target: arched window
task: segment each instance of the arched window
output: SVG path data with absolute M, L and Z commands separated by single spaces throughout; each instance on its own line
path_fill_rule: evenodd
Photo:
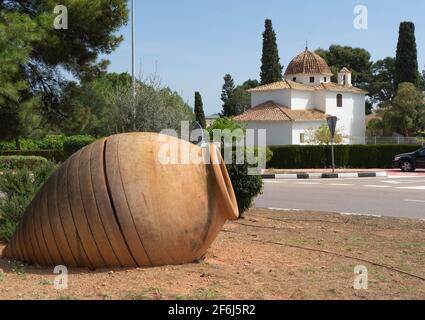
M 337 94 L 337 107 L 342 107 L 343 105 L 343 98 L 342 94 Z

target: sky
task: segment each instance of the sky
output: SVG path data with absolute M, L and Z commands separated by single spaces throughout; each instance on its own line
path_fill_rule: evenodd
M 248 79 L 259 79 L 262 44 L 262 35 L 265 19 L 272 19 L 274 29 L 276 33 L 281 63 L 285 68 L 295 56 L 304 50 L 307 40 L 310 51 L 336 44 L 365 48 L 371 53 L 373 61 L 395 55 L 400 21 L 411 21 L 415 23 L 420 70 L 425 69 L 425 1 L 421 0 L 362 0 L 321 0 L 305 0 L 301 1 L 275 0 L 254 1 L 250 0 L 159 0 L 153 1 L 135 0 L 136 28 L 136 73 L 143 78 L 156 74 L 160 79 L 162 85 L 167 86 L 176 91 L 193 107 L 194 92 L 199 91 L 202 96 L 206 115 L 220 112 L 222 104 L 220 98 L 224 75 L 230 73 L 233 77 L 237 86 Z M 118 33 L 123 35 L 124 39 L 119 48 L 107 57 L 111 61 L 109 72 L 131 72 L 131 33 L 130 24 L 120 29 Z M 368 30 L 356 30 L 353 22 L 356 16 L 354 10 L 357 5 L 365 5 L 368 10 Z

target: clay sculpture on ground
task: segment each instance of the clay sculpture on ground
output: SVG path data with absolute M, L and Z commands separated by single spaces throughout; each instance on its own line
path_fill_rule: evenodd
M 211 156 L 220 160 L 215 164 L 164 164 L 157 159 L 164 143 L 182 145 L 193 154 L 200 154 L 203 149 L 179 139 L 152 133 L 131 133 L 104 138 L 82 149 L 65 162 L 47 181 L 26 210 L 14 236 L 2 254 L 6 257 L 32 264 L 47 266 L 65 265 L 71 267 L 105 268 L 122 267 L 144 267 L 190 263 L 203 257 L 226 221 L 237 218 L 239 214 L 234 192 L 224 162 L 215 147 L 211 145 Z

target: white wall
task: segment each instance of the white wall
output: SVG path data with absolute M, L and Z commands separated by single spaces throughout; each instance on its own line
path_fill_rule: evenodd
M 292 100 L 289 106 L 291 109 L 298 110 L 312 109 L 317 107 L 316 106 L 315 91 L 308 91 L 292 90 L 291 94 Z
M 255 137 L 258 137 L 258 129 L 266 129 L 266 134 L 267 144 L 268 146 L 279 145 L 290 145 L 292 142 L 292 129 L 291 122 L 287 121 L 288 122 L 278 121 L 251 121 L 249 122 L 241 123 L 245 128 L 250 129 L 255 129 Z
M 254 107 L 259 105 L 268 101 L 273 101 L 279 104 L 289 107 L 291 102 L 291 90 L 287 89 L 283 89 L 285 90 L 279 90 L 263 92 L 255 92 L 251 93 L 251 106 Z
M 305 134 L 305 138 L 307 139 L 307 136 L 306 131 L 311 130 L 309 129 L 315 130 L 319 128 L 322 124 L 326 124 L 326 121 L 305 121 L 301 122 L 292 122 L 292 144 L 297 145 L 303 144 L 307 144 L 306 142 L 302 144 L 300 140 L 301 134 Z
M 338 121 L 337 128 L 343 132 L 344 136 L 348 136 L 348 140 L 347 143 L 352 143 L 351 138 L 354 143 L 359 143 L 359 136 L 365 136 L 365 98 L 364 94 L 343 92 L 326 92 L 326 113 L 338 117 Z M 337 107 L 337 94 L 341 93 L 343 97 L 343 107 Z
M 309 85 L 317 85 L 324 82 L 328 83 L 331 82 L 331 76 L 327 76 L 319 74 L 297 74 L 295 75 L 288 75 L 284 77 L 286 78 L 284 79 L 293 81 L 294 76 L 295 77 L 297 82 Z M 314 83 L 310 83 L 310 77 L 314 77 L 315 79 Z M 325 80 L 326 77 L 326 82 Z

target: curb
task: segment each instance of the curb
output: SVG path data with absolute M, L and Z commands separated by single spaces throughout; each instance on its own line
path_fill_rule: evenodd
M 365 172 L 361 173 L 334 173 L 336 174 L 328 173 L 311 173 L 289 174 L 266 174 L 262 175 L 263 180 L 282 179 L 330 179 L 365 178 L 383 177 L 387 177 L 387 172 L 375 172 L 371 173 Z

